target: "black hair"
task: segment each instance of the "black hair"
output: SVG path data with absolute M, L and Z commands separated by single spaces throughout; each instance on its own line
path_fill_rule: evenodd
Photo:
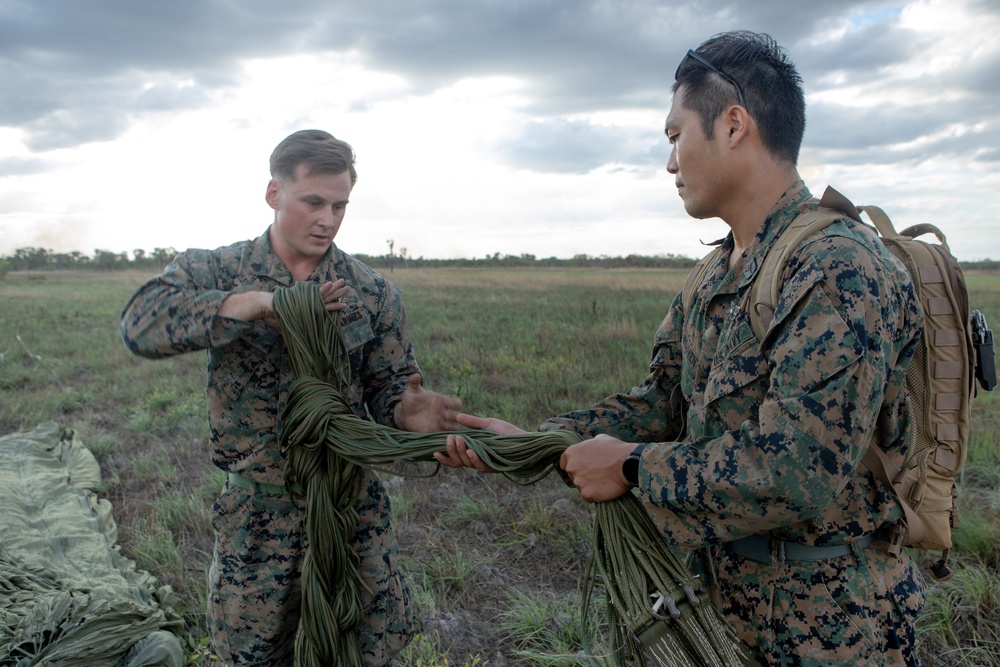
M 691 56 L 686 56 L 678 66 L 672 91 L 676 93 L 683 85 L 684 89 L 683 106 L 699 113 L 706 137 L 713 138 L 715 119 L 732 104 L 738 104 L 740 93 L 744 96 L 747 111 L 759 127 L 764 146 L 778 158 L 796 165 L 805 129 L 805 104 L 801 77 L 785 51 L 768 35 L 743 30 L 716 34 L 697 48 L 696 53 L 726 76 L 721 76 Z

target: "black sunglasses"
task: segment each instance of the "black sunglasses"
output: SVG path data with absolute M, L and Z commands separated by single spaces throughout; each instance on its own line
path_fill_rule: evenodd
M 732 84 L 736 88 L 739 104 L 747 109 L 745 98 L 741 86 L 733 79 L 694 50 L 690 49 L 686 54 L 708 69 L 714 72 Z

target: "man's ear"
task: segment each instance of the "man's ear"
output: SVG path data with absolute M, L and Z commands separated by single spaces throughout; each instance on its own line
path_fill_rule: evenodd
M 723 113 L 724 125 L 724 129 L 729 139 L 730 146 L 734 147 L 746 138 L 750 129 L 750 118 L 748 112 L 743 106 L 733 104 Z
M 272 209 L 277 210 L 278 206 L 278 198 L 280 187 L 281 187 L 277 180 L 271 179 L 268 184 L 265 195 L 265 200 Z

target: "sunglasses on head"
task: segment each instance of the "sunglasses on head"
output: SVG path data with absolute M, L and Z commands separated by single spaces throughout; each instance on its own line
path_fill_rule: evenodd
M 687 56 L 692 58 L 700 64 L 719 75 L 730 83 L 736 88 L 739 104 L 746 109 L 747 107 L 741 86 L 732 78 L 695 51 L 691 49 L 687 52 Z

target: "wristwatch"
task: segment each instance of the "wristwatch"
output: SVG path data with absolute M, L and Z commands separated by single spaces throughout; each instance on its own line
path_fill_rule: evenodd
M 622 473 L 625 480 L 631 488 L 635 488 L 638 484 L 638 468 L 641 454 L 647 445 L 644 443 L 636 446 L 622 464 Z

